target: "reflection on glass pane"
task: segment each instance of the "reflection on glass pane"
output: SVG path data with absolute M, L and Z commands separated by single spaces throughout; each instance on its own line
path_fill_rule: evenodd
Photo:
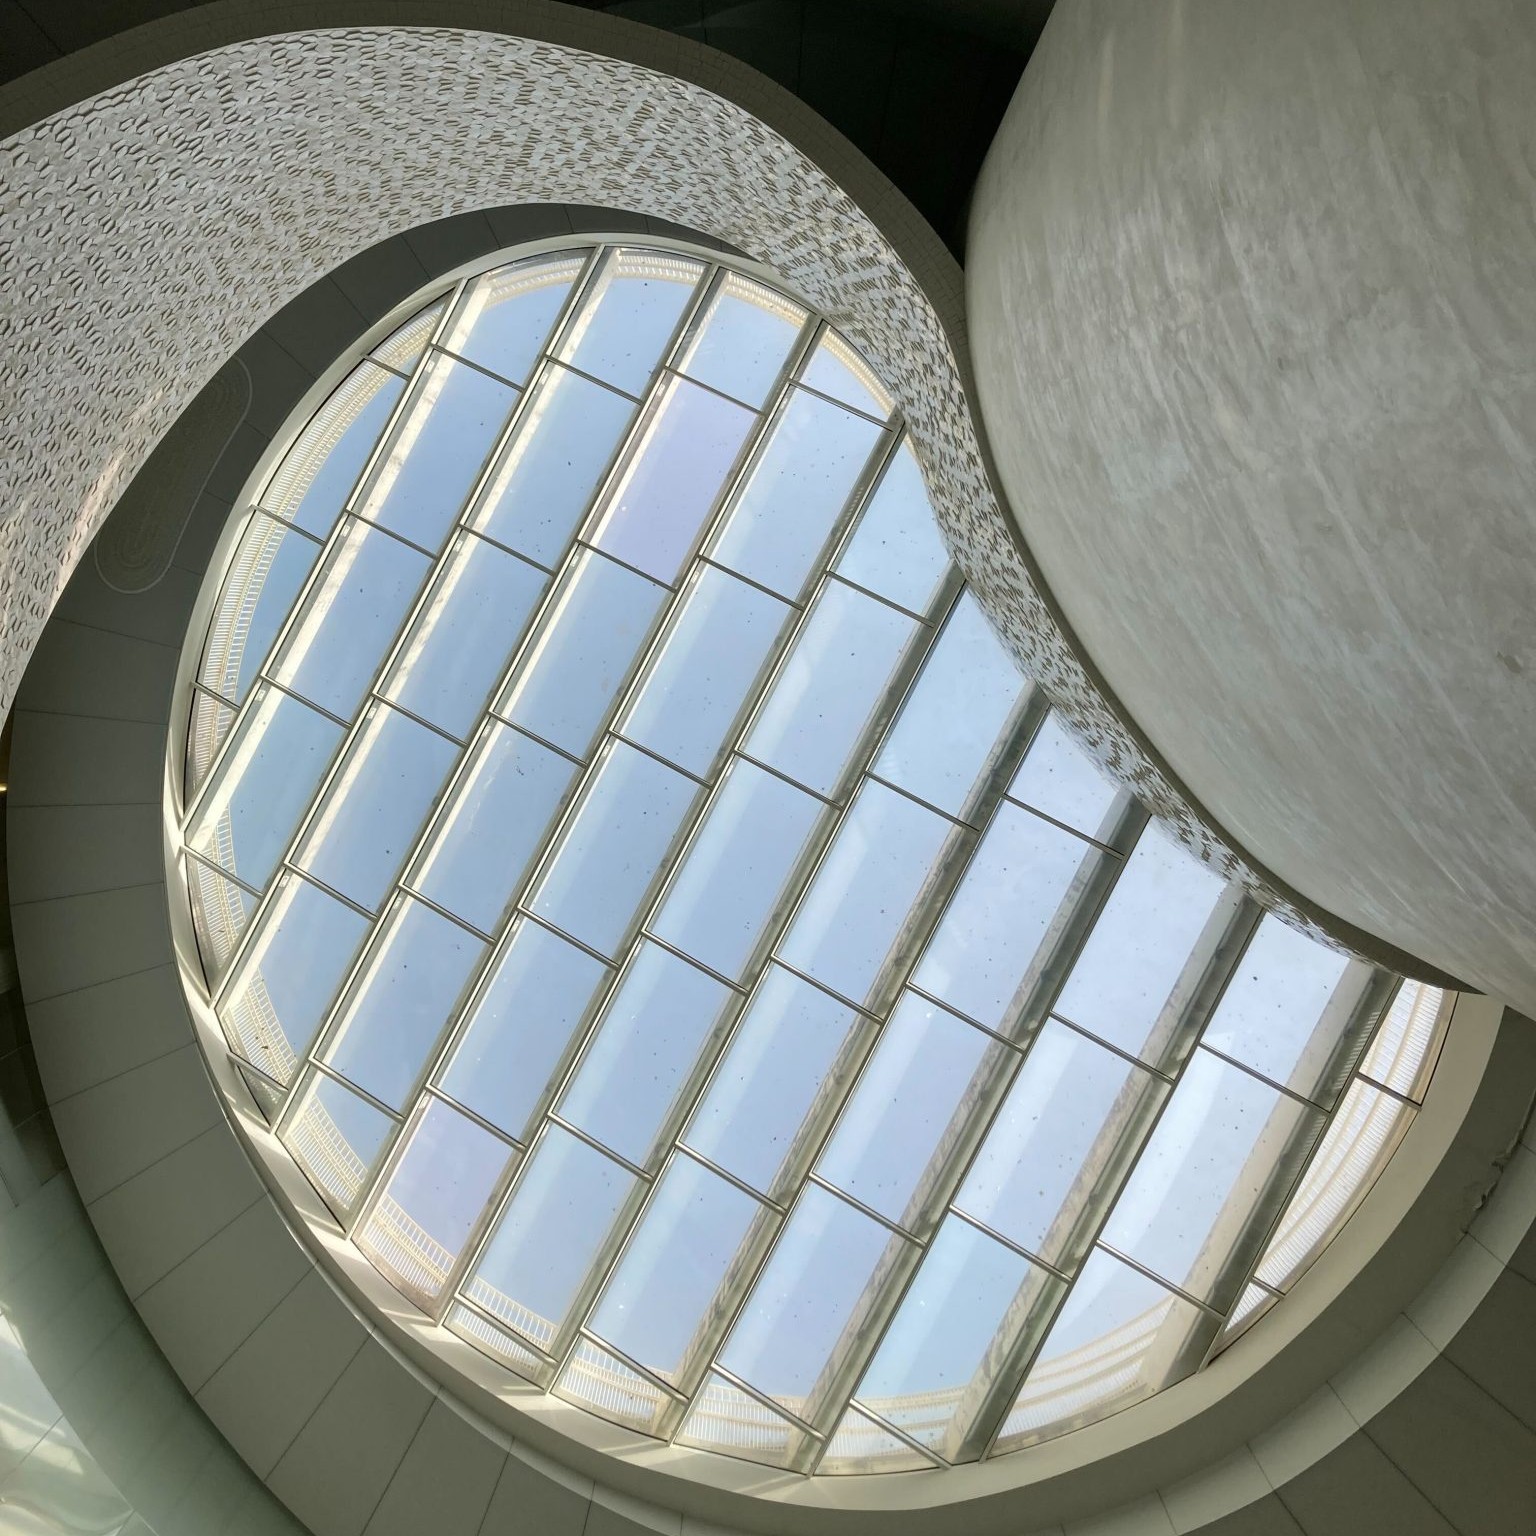
M 476 529 L 547 567 L 556 563 L 585 512 L 634 412 L 633 401 L 557 365 L 551 365 L 534 386 L 533 398 L 526 406 L 468 521 Z
M 187 859 L 186 875 L 191 894 L 191 904 L 196 938 L 206 977 L 212 985 L 217 980 L 234 951 L 256 906 L 257 898 L 199 861 Z
M 952 815 L 962 815 L 976 789 L 993 769 L 1030 692 L 1030 684 L 994 634 L 974 598 L 967 591 L 951 613 L 876 762 L 875 772 Z
M 909 441 L 904 441 L 891 460 L 836 565 L 838 574 L 914 612 L 926 613 L 949 566 L 949 557 L 941 538 L 922 474 Z
M 188 832 L 188 846 L 255 887 L 265 886 L 342 737 L 342 728 L 302 703 L 270 688 L 260 689 L 240 723 L 217 777 Z
M 813 1185 L 805 1187 L 719 1358 L 721 1365 L 799 1417 L 816 1422 L 831 1371 L 839 1369 L 861 1331 L 871 1298 L 909 1258 L 911 1246 L 837 1197 Z
M 520 1140 L 526 1136 L 529 1119 L 554 1076 L 610 969 L 537 923 L 519 922 L 473 1005 L 467 1027 L 441 1077 L 442 1091 Z
M 857 1397 L 883 1419 L 948 1460 L 956 1456 L 987 1391 L 988 1378 L 1010 1346 L 1024 1334 L 1027 1320 L 1046 1292 L 1060 1288 L 1062 1283 L 959 1219 L 950 1216 L 940 1228 L 859 1387 Z
M 1269 1292 L 1256 1285 L 1249 1285 L 1242 1294 L 1220 1337 L 1218 1349 L 1223 1349 L 1238 1336 L 1267 1312 L 1278 1298 Z
M 402 373 L 410 373 L 423 354 L 446 306 L 445 298 L 418 312 L 372 349 L 372 355 L 384 363 Z
M 884 786 L 866 782 L 850 808 L 793 921 L 781 949 L 784 960 L 846 998 L 862 1004 L 868 1000 L 902 946 L 910 915 L 922 902 L 935 879 L 940 858 L 955 832 L 952 824 Z
M 840 1099 L 855 1067 L 853 1042 L 860 1031 L 861 1016 L 792 974 L 770 964 L 686 1134 L 687 1143 L 727 1171 L 766 1194 L 777 1198 L 798 1174 L 823 1119 Z
M 1322 1124 L 1322 1116 L 1204 1051 L 1195 1052 L 1122 1192 L 1103 1235 L 1103 1242 L 1200 1299 L 1229 1303 L 1232 1270 L 1258 1235 L 1253 1219 L 1283 1195 Z
M 664 588 L 590 551 L 579 556 L 566 575 L 518 664 L 518 671 L 496 711 L 567 752 L 584 758 L 603 722 L 611 702 L 624 683 L 667 596 Z
M 1213 1326 L 1195 1307 L 1102 1251 L 1094 1252 L 1078 1278 L 1005 1421 L 995 1450 L 1002 1452 L 1095 1421 L 1143 1399 L 1194 1370 Z
M 537 359 L 584 262 L 578 255 L 520 261 L 488 272 L 469 284 L 445 332 L 442 347 L 520 385 Z
M 793 390 L 776 418 L 739 497 L 713 547 L 711 555 L 721 563 L 791 598 L 797 597 L 819 557 L 882 432 L 871 423 L 813 395 Z
M 919 626 L 906 615 L 833 579 L 825 583 L 772 684 L 742 749 L 818 792 L 830 795 L 836 788 L 856 744 L 870 722 L 886 704 L 891 682 Z
M 183 795 L 184 804 L 190 804 L 205 779 L 226 736 L 235 719 L 235 710 L 205 693 L 196 690 L 192 696 L 188 735 Z
M 891 414 L 893 403 L 874 371 L 844 339 L 829 329 L 824 330 L 802 373 L 803 380 L 812 387 L 860 410 L 883 419 Z
M 827 1450 L 817 1470 L 819 1474 L 842 1475 L 922 1470 L 930 1468 L 934 1464 L 884 1426 L 849 1406 L 829 1440 Z
M 460 1252 L 512 1154 L 510 1148 L 469 1119 L 436 1099 L 428 1099 L 409 1141 L 355 1240 L 372 1261 L 406 1295 L 429 1309 L 448 1282 Z
M 766 929 L 780 910 L 824 809 L 822 802 L 739 758 L 732 764 L 670 884 L 651 931 L 724 976 L 739 980 Z
M 268 1125 L 275 1125 L 286 1100 L 286 1093 L 272 1082 L 239 1060 L 231 1057 L 259 1112 Z
M 466 1340 L 491 1358 L 507 1366 L 526 1379 L 546 1386 L 552 1369 L 544 1359 L 512 1333 L 492 1322 L 482 1314 L 458 1302 L 450 1304 L 444 1319 L 445 1326 L 457 1336 Z
M 591 541 L 604 550 L 670 585 L 675 579 L 726 479 L 741 446 L 756 419 L 750 411 L 684 380 L 673 378 L 663 386 L 640 432 L 639 441 L 599 516 Z
M 384 694 L 420 717 L 463 739 L 484 707 L 487 694 L 500 677 L 548 580 L 542 571 L 466 533 L 445 563 L 394 667 Z
M 344 1008 L 339 1028 L 326 1045 L 325 1060 L 336 1072 L 392 1108 L 401 1109 L 423 1065 L 487 946 L 419 902 L 402 900 L 385 919 L 362 974 Z
M 467 1299 L 535 1343 L 547 1348 L 567 1315 L 595 1255 L 637 1182 L 624 1168 L 556 1126 L 549 1126 L 525 1167 L 512 1198 L 464 1291 Z
M 696 794 L 697 786 L 690 780 L 623 743 L 616 743 L 596 772 L 532 897 L 531 910 L 562 930 L 606 955 L 615 956 L 639 909 Z
M 630 1161 L 642 1166 L 650 1160 L 660 1130 L 734 995 L 718 981 L 653 944 L 642 944 L 608 1003 L 577 1073 L 559 1103 L 560 1116 Z
M 634 249 L 611 252 L 560 347 L 559 357 L 586 372 L 633 395 L 641 393 L 673 333 L 704 269 L 701 263 L 663 251 Z
M 687 347 L 680 371 L 754 407 L 761 407 L 806 319 L 806 312 L 771 289 L 735 273 L 724 273 L 705 310 L 698 330 Z
M 255 514 L 243 534 L 221 588 L 199 672 L 199 682 L 237 704 L 244 698 L 319 554 L 320 545 L 271 518 Z
M 365 918 L 296 876 L 285 876 L 220 1006 L 220 1015 L 237 1049 L 269 1076 L 286 1085 L 292 1081 L 297 1061 L 308 1049 L 370 926 Z
M 1149 825 L 1126 864 L 1056 1004 L 1057 1013 L 1117 1046 L 1155 1063 L 1167 1047 L 1180 1012 L 1198 978 L 1190 959 L 1223 895 L 1223 882 L 1155 828 Z
M 1081 1231 L 1094 1217 L 1094 1195 L 1100 1187 L 1112 1188 L 1138 1145 L 1138 1131 L 1155 1109 L 1162 1085 L 1148 1073 L 1052 1020 L 1036 1036 L 1021 1069 L 956 1199 L 956 1206 L 1024 1248 L 1061 1268 L 1073 1268 L 1081 1254 Z
M 344 1220 L 354 1208 L 392 1125 L 388 1117 L 334 1080 L 313 1072 L 280 1135 L 292 1155 L 337 1215 Z
M 377 910 L 459 752 L 452 742 L 385 705 L 371 708 L 328 789 L 296 862 L 325 885 L 370 910 Z
M 967 1130 L 982 1123 L 986 1088 L 999 1072 L 1008 1048 L 943 1010 L 907 993 L 896 1007 L 817 1167 L 821 1176 L 880 1214 L 914 1231 L 926 1226 L 936 1187 L 942 1184 L 945 1170 L 968 1145 Z
M 724 1378 L 711 1372 L 698 1390 L 677 1437 L 678 1443 L 712 1450 L 773 1466 L 786 1467 L 795 1459 L 807 1437 L 784 1418 Z
M 580 1404 L 608 1419 L 654 1434 L 658 1434 L 660 1417 L 674 1400 L 654 1383 L 628 1367 L 624 1362 L 585 1339 L 580 1339 L 554 1387 L 556 1393 Z
M 700 565 L 660 644 L 659 651 L 621 725 L 623 734 L 700 777 L 708 775 L 722 746 L 791 611 L 787 605 L 715 568 Z
M 1073 835 L 1005 802 L 999 807 L 916 971 L 915 983 L 986 1026 L 1002 1030 L 1034 1022 L 1019 1018 L 1080 898 L 1106 856 Z
M 766 1216 L 766 1208 L 686 1156 L 675 1157 L 663 1175 L 591 1317 L 589 1327 L 637 1363 L 675 1385 L 683 1385 L 678 1375 L 731 1265 L 742 1248 L 755 1221 Z
M 353 369 L 322 406 L 288 452 L 260 498 L 261 506 L 321 537 L 328 533 L 340 514 L 405 387 L 404 380 L 366 360 Z
M 1090 836 L 1105 837 L 1107 817 L 1120 795 L 1120 790 L 1068 734 L 1054 712 L 1041 725 L 1031 743 L 1027 756 L 1009 787 L 1009 794 L 1015 799 Z
M 1421 1101 L 1434 1066 L 1438 1024 L 1444 1004 L 1445 992 L 1421 982 L 1403 981 L 1359 1068 L 1369 1078 L 1417 1102 Z
M 493 722 L 475 745 L 429 840 L 428 848 L 410 883 L 425 896 L 488 934 L 496 932 L 507 906 L 513 900 L 577 771 L 573 763 L 509 727 Z
M 438 354 L 418 377 L 393 440 L 378 465 L 359 509 L 361 515 L 425 548 L 436 549 L 463 506 L 516 402 L 517 391 L 479 371 Z
M 282 647 L 274 675 L 279 682 L 342 718 L 349 718 L 377 672 L 430 566 L 426 557 L 383 532 L 352 521 L 334 545 L 304 611 Z

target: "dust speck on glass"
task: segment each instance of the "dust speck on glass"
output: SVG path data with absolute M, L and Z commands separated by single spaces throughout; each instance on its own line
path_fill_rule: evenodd
M 411 1303 L 521 1379 L 646 1434 L 809 1474 L 915 1471 L 997 1455 L 1107 1416 L 1197 1369 L 1287 1290 L 1359 1200 L 1421 1100 L 1443 1012 L 1439 995 L 1323 949 L 1284 926 L 1163 838 L 1129 794 L 1103 779 L 1000 644 L 947 558 L 917 459 L 879 379 L 843 339 L 792 299 L 744 272 L 673 246 L 591 246 L 525 257 L 452 285 L 354 360 L 247 503 L 199 647 L 185 750 L 182 862 L 210 1000 L 253 1101 L 357 1246 Z

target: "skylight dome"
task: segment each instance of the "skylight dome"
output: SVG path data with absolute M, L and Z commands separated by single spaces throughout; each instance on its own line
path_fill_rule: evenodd
M 411 1304 L 526 1382 L 651 1436 L 807 1473 L 901 1472 L 995 1456 L 1107 1415 L 1186 1375 L 1289 1288 L 1359 1197 L 1421 1097 L 1441 1012 L 1435 995 L 1298 936 L 1168 842 L 1130 795 L 1103 778 L 996 638 L 937 535 L 918 458 L 878 377 L 852 347 L 803 306 L 742 268 L 672 245 L 544 251 L 453 283 L 355 359 L 253 489 L 201 634 L 178 816 L 207 998 L 254 1101 L 353 1243 Z

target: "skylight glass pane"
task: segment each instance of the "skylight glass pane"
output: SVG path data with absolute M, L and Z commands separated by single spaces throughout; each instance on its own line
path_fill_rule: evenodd
M 1029 1026 L 1034 1020 L 1022 1016 L 1084 892 L 1108 857 L 1073 835 L 1005 802 L 999 807 L 915 973 L 914 983 L 985 1026 L 1006 1032 Z
M 780 950 L 785 962 L 859 1005 L 870 1000 L 901 949 L 911 915 L 935 880 L 942 855 L 957 835 L 954 825 L 884 786 L 866 782 L 849 809 L 792 922 Z
M 781 1467 L 790 1465 L 806 1440 L 805 1434 L 771 1409 L 719 1375 L 710 1373 L 694 1396 L 693 1403 L 677 1437 L 678 1443 L 722 1452 L 743 1459 Z
M 344 529 L 329 555 L 302 615 L 282 647 L 274 674 L 278 682 L 344 719 L 350 719 L 377 672 L 430 568 L 429 559 L 387 534 L 354 520 Z
M 726 977 L 741 979 L 761 939 L 792 893 L 793 880 L 825 809 L 822 802 L 752 764 L 738 759 L 732 764 L 682 860 L 653 923 L 653 933 Z
M 508 1330 L 491 1321 L 479 1312 L 455 1301 L 447 1309 L 443 1323 L 453 1333 L 469 1342 L 482 1352 L 530 1381 L 547 1386 L 552 1368 L 534 1349 Z
M 447 300 L 443 299 L 417 312 L 372 349 L 372 355 L 381 362 L 401 373 L 409 374 L 423 355 L 446 308 Z
M 760 407 L 774 384 L 805 321 L 807 312 L 767 287 L 734 273 L 724 273 L 707 304 L 699 327 L 679 364 L 683 373 L 750 405 Z
M 1439 1019 L 1446 995 L 1439 989 L 1417 982 L 1403 981 L 1359 1068 L 1364 1075 L 1416 1102 L 1421 1102 L 1435 1063 Z
M 334 1080 L 313 1072 L 280 1134 L 296 1161 L 340 1218 L 345 1219 L 358 1204 L 370 1172 L 393 1126 L 388 1117 Z
M 183 794 L 184 802 L 190 804 L 204 781 L 236 717 L 235 709 L 200 691 L 193 694 L 189 721 Z
M 944 1010 L 907 993 L 895 1009 L 817 1167 L 820 1176 L 886 1218 L 922 1235 L 926 1230 L 947 1169 L 969 1145 L 984 1109 L 987 1084 L 995 1079 L 1008 1048 Z
M 396 1110 L 406 1107 L 411 1089 L 487 947 L 467 932 L 420 903 L 406 899 L 398 903 L 383 922 L 362 973 L 342 1011 L 339 1024 L 324 1048 L 324 1059 L 339 1075 Z
M 517 894 L 578 771 L 569 760 L 507 726 L 492 722 L 472 749 L 428 841 L 427 848 L 409 883 L 426 897 L 486 933 L 497 933 L 505 910 Z
M 660 1433 L 659 1419 L 674 1400 L 668 1393 L 609 1352 L 599 1348 L 588 1339 L 582 1337 L 577 1342 L 565 1367 L 555 1385 L 555 1392 L 613 1421 L 653 1434 Z
M 700 564 L 697 568 L 620 727 L 621 733 L 698 776 L 708 776 L 792 610 L 783 602 L 717 569 Z
M 669 585 L 675 582 L 756 418 L 750 411 L 681 378 L 672 378 L 663 385 L 640 428 L 638 442 L 596 520 L 590 540 L 604 551 Z
M 378 909 L 459 753 L 454 743 L 385 705 L 371 708 L 326 792 L 296 863 L 326 886 L 369 910 Z
M 802 373 L 803 381 L 814 388 L 866 413 L 883 419 L 889 416 L 893 407 L 892 399 L 872 369 L 848 342 L 828 328 L 822 334 Z
M 811 394 L 794 390 L 771 425 L 769 436 L 710 554 L 720 563 L 792 599 L 798 597 L 883 433 L 869 422 Z
M 393 440 L 376 468 L 358 511 L 363 517 L 426 549 L 438 549 L 450 525 L 457 519 L 516 402 L 518 391 L 474 368 L 439 354 L 430 359 L 416 379 Z
M 572 285 L 585 265 L 579 256 L 538 257 L 495 269 L 469 283 L 446 330 L 441 346 L 515 384 L 523 383 L 543 349 Z
M 693 781 L 623 743 L 616 743 L 596 772 L 532 898 L 531 910 L 568 934 L 604 954 L 616 956 L 698 791 Z
M 948 569 L 949 560 L 911 443 L 905 440 L 889 462 L 835 568 L 842 577 L 914 612 L 926 614 Z
M 717 1032 L 734 995 L 717 980 L 653 944 L 642 944 L 601 1016 L 593 1038 L 558 1106 L 560 1116 L 630 1162 L 643 1166 L 652 1160 L 659 1132 L 691 1074 L 699 1067 L 705 1046 Z
M 549 580 L 544 572 L 467 533 L 460 538 L 439 572 L 423 610 L 414 622 L 383 693 L 411 712 L 463 740 L 483 709 L 490 690 L 500 678 Z
M 206 978 L 213 983 L 221 976 L 255 910 L 257 897 L 196 860 L 188 860 L 186 875 L 193 892 L 192 911 L 196 939 Z
M 1107 778 L 1062 726 L 1056 713 L 1046 717 L 1031 742 L 1030 748 L 1008 791 L 1011 797 L 1087 835 L 1100 838 L 1107 836 L 1109 813 L 1123 796 L 1118 786 Z
M 817 1469 L 820 1474 L 836 1475 L 900 1472 L 931 1469 L 934 1464 L 888 1428 L 850 1406 L 829 1439 L 827 1450 Z
M 579 757 L 586 757 L 613 701 L 626 680 L 668 594 L 655 583 L 599 555 L 585 551 L 568 570 L 529 643 L 497 712 L 550 743 Z
M 907 649 L 920 627 L 910 617 L 837 581 L 826 582 L 776 676 L 764 704 L 748 734 L 743 750 L 819 793 L 830 796 L 838 786 L 853 750 L 870 723 L 889 703 L 889 687 Z

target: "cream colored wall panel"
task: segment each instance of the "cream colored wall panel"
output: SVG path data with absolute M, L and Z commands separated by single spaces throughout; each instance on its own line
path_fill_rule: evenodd
M 199 584 L 192 572 L 172 568 L 164 572 L 148 591 L 154 594 L 117 591 L 103 578 L 94 559 L 83 561 L 54 610 L 58 617 L 90 627 L 101 628 L 152 643 L 177 646 L 182 643 Z M 179 509 L 167 507 L 165 515 L 173 517 Z
M 122 889 L 15 906 L 12 917 L 20 964 L 23 997 L 29 1003 L 163 964 L 170 950 L 166 887 L 162 881 Z
M 159 806 L 142 805 L 15 806 L 6 810 L 8 862 L 12 902 L 26 902 L 117 889 L 139 882 L 161 853 L 163 816 Z
M 55 714 L 42 715 L 19 706 L 14 730 L 9 805 L 13 808 L 32 805 L 159 804 L 163 785 L 165 730 L 163 723 L 126 721 L 99 716 Z
M 29 695 L 35 707 L 48 708 L 48 701 L 68 698 L 67 712 L 127 720 L 152 721 L 163 719 L 181 648 L 137 639 L 63 620 L 50 625 L 29 666 Z
M 470 1422 L 451 1404 L 440 1398 L 433 1402 L 365 1528 L 365 1536 L 418 1536 L 429 1530 L 436 1536 L 478 1536 L 507 1457 L 505 1450 L 478 1425 Z
M 1244 1446 L 1233 1455 L 1194 1478 L 1161 1490 L 1162 1504 L 1177 1536 L 1201 1531 L 1223 1516 L 1264 1498 L 1270 1491 L 1270 1484 L 1249 1448 Z
M 587 1536 L 586 1526 L 593 1488 L 591 1480 L 574 1473 L 528 1447 L 513 1444 L 482 1525 L 481 1536 Z
M 599 1486 L 594 1492 L 584 1536 L 680 1536 L 683 1524 L 680 1512 L 660 1508 L 629 1497 L 619 1492 Z

